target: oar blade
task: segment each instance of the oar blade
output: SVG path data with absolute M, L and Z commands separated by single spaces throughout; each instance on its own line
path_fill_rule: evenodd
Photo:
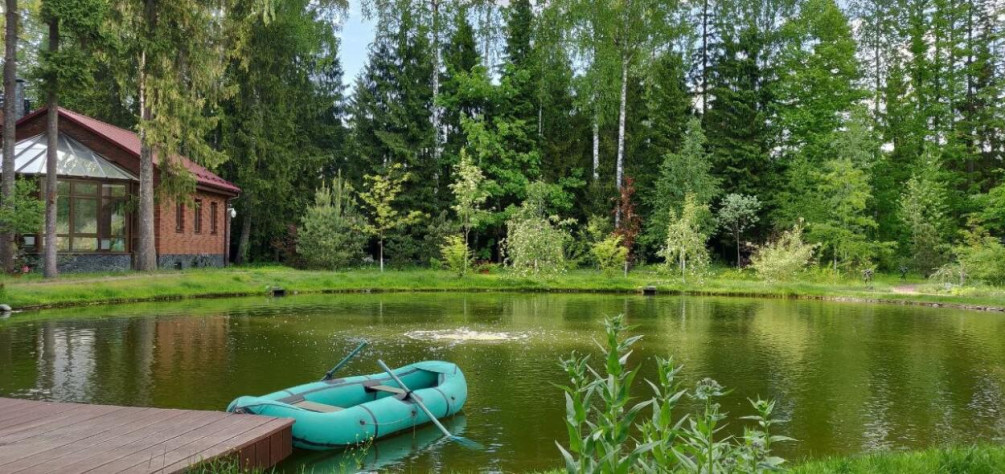
M 478 451 L 482 451 L 486 448 L 483 445 L 477 442 L 470 439 L 455 435 L 450 437 L 449 439 L 469 449 Z

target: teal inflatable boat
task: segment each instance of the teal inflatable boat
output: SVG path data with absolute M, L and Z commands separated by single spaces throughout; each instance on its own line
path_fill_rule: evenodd
M 293 442 L 296 447 L 314 450 L 321 450 L 345 447 L 392 434 L 431 421 L 428 415 L 416 404 L 415 399 L 421 400 L 436 418 L 448 417 L 460 411 L 467 399 L 467 386 L 462 371 L 454 364 L 441 361 L 423 361 L 392 370 L 412 392 L 402 388 L 386 373 L 334 379 L 305 384 L 262 396 L 242 396 L 233 401 L 227 408 L 229 412 L 293 418 Z

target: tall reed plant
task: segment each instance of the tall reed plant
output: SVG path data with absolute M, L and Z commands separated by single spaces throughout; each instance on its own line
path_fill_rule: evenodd
M 741 437 L 724 433 L 728 418 L 721 410 L 719 399 L 728 393 L 720 384 L 710 378 L 702 379 L 691 392 L 683 389 L 678 379 L 681 369 L 672 358 L 657 358 L 657 380 L 645 380 L 651 391 L 650 398 L 635 402 L 630 395 L 639 368 L 628 368 L 628 359 L 641 336 L 622 337 L 628 329 L 622 315 L 605 320 L 606 343 L 600 345 L 604 356 L 604 372 L 597 371 L 590 365 L 589 356 L 574 354 L 560 362 L 569 379 L 569 384 L 561 386 L 566 400 L 565 424 L 568 432 L 568 448 L 557 443 L 569 473 L 666 473 L 670 472 L 719 473 L 756 473 L 780 470 L 785 460 L 771 454 L 772 444 L 792 439 L 772 433 L 773 427 L 781 421 L 773 416 L 775 402 L 768 400 L 749 400 L 756 414 L 739 418 L 751 422 Z M 681 399 L 687 396 L 701 407 L 696 413 L 677 416 L 675 412 Z

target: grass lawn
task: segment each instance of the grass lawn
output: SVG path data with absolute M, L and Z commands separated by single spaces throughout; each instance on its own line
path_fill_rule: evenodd
M 833 458 L 809 462 L 792 466 L 791 472 L 798 474 L 844 474 L 889 473 L 955 473 L 988 474 L 1005 472 L 1005 446 L 972 446 L 968 447 L 934 448 L 918 451 L 883 453 Z
M 711 295 L 814 298 L 838 300 L 912 303 L 934 303 L 974 308 L 1005 307 L 1005 289 L 989 288 L 964 288 L 951 293 L 918 279 L 902 281 L 896 275 L 878 275 L 870 288 L 860 281 L 830 277 L 823 274 L 808 274 L 804 281 L 775 283 L 759 281 L 748 272 L 720 268 L 701 281 L 691 279 L 684 283 L 653 268 L 639 268 L 626 276 L 607 277 L 598 271 L 577 270 L 550 277 L 525 277 L 502 271 L 490 274 L 475 274 L 460 278 L 448 271 L 421 269 L 379 271 L 368 268 L 339 272 L 307 271 L 275 266 L 271 267 L 237 267 L 144 273 L 76 274 L 49 281 L 33 274 L 18 278 L 6 277 L 0 281 L 0 303 L 10 304 L 14 309 L 208 297 L 264 295 L 269 287 L 282 287 L 290 293 L 394 291 L 499 291 L 608 292 L 638 293 L 645 286 L 654 285 L 660 293 Z
M 1005 446 L 982 445 L 978 446 L 937 448 L 915 451 L 878 453 L 844 457 L 837 457 L 800 463 L 786 462 L 786 472 L 794 474 L 925 474 L 933 473 L 948 474 L 991 474 L 1005 472 Z M 555 469 L 541 474 L 565 474 L 565 469 Z

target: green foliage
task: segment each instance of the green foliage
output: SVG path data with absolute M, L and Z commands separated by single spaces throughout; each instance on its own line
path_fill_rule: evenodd
M 613 224 L 609 217 L 600 215 L 589 215 L 586 221 L 586 225 L 579 225 L 574 230 L 575 234 L 567 249 L 567 256 L 572 267 L 584 267 L 599 268 L 599 264 L 594 257 L 592 250 L 594 246 L 609 237 L 613 231 Z
M 949 274 L 958 275 L 960 284 L 975 282 L 982 282 L 989 285 L 1005 286 L 1005 248 L 1000 239 L 990 235 L 987 230 L 976 224 L 972 224 L 970 229 L 964 230 L 961 234 L 961 241 L 952 249 L 957 261 L 941 268 L 933 277 L 942 278 Z
M 404 172 L 401 164 L 397 163 L 389 166 L 384 174 L 365 176 L 366 190 L 359 194 L 360 198 L 370 211 L 369 219 L 362 227 L 362 231 L 377 238 L 380 249 L 379 255 L 381 271 L 384 267 L 384 243 L 388 232 L 417 222 L 425 217 L 420 211 L 413 211 L 403 214 L 395 207 L 395 202 L 402 190 L 404 184 L 410 177 L 409 173 Z
M 688 194 L 679 217 L 676 211 L 671 208 L 666 242 L 661 254 L 665 259 L 667 271 L 672 271 L 675 267 L 683 280 L 688 275 L 701 275 L 709 266 L 709 256 L 706 244 L 709 236 L 702 231 L 702 222 L 709 213 L 708 204 L 699 204 L 694 194 Z
M 756 196 L 750 196 L 732 193 L 728 195 L 723 199 L 718 216 L 718 223 L 730 232 L 736 244 L 736 250 L 737 266 L 740 267 L 740 250 L 741 234 L 749 229 L 759 221 L 758 213 L 761 207 L 761 203 Z
M 603 271 L 606 276 L 611 277 L 622 271 L 626 262 L 628 250 L 622 243 L 622 238 L 618 235 L 612 235 L 605 239 L 594 244 L 591 249 L 591 253 L 601 271 Z
M 996 232 L 1000 235 L 1005 234 L 1005 182 L 993 188 L 987 193 L 978 197 L 977 200 L 981 209 L 978 215 L 983 225 L 992 232 Z
M 462 235 L 452 235 L 448 236 L 440 248 L 443 259 L 446 263 L 448 269 L 455 273 L 460 277 L 464 277 L 471 266 L 472 256 L 470 251 Z
M 868 203 L 873 195 L 867 172 L 848 158 L 829 160 L 824 165 L 824 171 L 817 175 L 818 183 L 817 191 L 826 210 L 819 220 L 809 221 L 811 239 L 822 244 L 830 249 L 834 270 L 837 271 L 839 263 L 849 266 L 858 266 L 867 265 L 876 255 L 877 248 L 867 234 L 878 225 L 868 211 Z
M 785 231 L 775 239 L 757 248 L 751 258 L 751 265 L 760 278 L 770 281 L 787 281 L 794 278 L 809 265 L 812 259 L 816 245 L 804 243 L 802 238 L 803 230 L 802 226 L 798 224 L 790 230 Z
M 366 240 L 360 230 L 364 223 L 357 209 L 351 186 L 340 175 L 333 182 L 331 187 L 324 185 L 316 191 L 314 204 L 308 208 L 302 219 L 302 227 L 298 228 L 296 250 L 306 267 L 331 270 L 343 269 L 361 261 Z
M 346 154 L 346 131 L 340 116 L 343 102 L 342 70 L 338 54 L 339 39 L 334 25 L 325 19 L 341 11 L 337 1 L 286 0 L 273 5 L 270 21 L 242 22 L 243 28 L 241 47 L 247 52 L 242 59 L 228 62 L 225 86 L 234 91 L 220 105 L 220 127 L 217 133 L 218 145 L 230 158 L 221 168 L 221 175 L 241 187 L 241 195 L 234 203 L 238 213 L 232 229 L 248 243 L 239 250 L 239 263 L 273 258 L 272 242 L 305 214 L 317 189 L 339 172 L 351 183 L 360 184 L 350 164 L 336 159 Z M 243 8 L 232 12 L 237 17 Z
M 772 443 L 790 441 L 787 437 L 772 434 L 772 427 L 780 421 L 773 418 L 774 402 L 762 400 L 750 401 L 757 414 L 742 418 L 755 421 L 755 426 L 746 429 L 742 437 L 724 436 L 721 432 L 726 420 L 717 400 L 726 391 L 712 379 L 701 380 L 691 393 L 681 390 L 677 379 L 680 369 L 672 359 L 657 359 L 658 380 L 647 382 L 653 391 L 652 398 L 632 404 L 630 392 L 640 368 L 629 369 L 627 362 L 633 346 L 642 336 L 622 337 L 627 328 L 622 315 L 605 320 L 606 344 L 602 345 L 604 368 L 599 371 L 590 366 L 588 356 L 572 355 L 560 362 L 571 382 L 562 387 L 566 401 L 565 423 L 568 433 L 568 449 L 556 441 L 569 474 L 586 473 L 672 472 L 765 472 L 777 470 L 785 461 L 771 455 Z M 687 395 L 701 404 L 703 410 L 690 416 L 674 418 L 674 411 L 680 399 Z M 653 415 L 648 419 L 641 417 L 648 408 Z
M 38 199 L 38 190 L 34 180 L 26 178 L 18 178 L 15 184 L 15 191 L 12 201 L 9 205 L 0 206 L 0 233 L 24 234 L 35 233 L 41 228 L 43 222 L 45 206 L 44 202 Z
M 926 276 L 944 263 L 947 248 L 945 236 L 948 235 L 949 222 L 947 216 L 946 193 L 938 162 L 929 156 L 920 171 L 915 173 L 907 182 L 900 200 L 900 218 L 905 224 L 909 232 L 909 250 L 915 270 Z
M 547 215 L 547 198 L 550 188 L 543 182 L 534 182 L 528 189 L 526 199 L 517 212 L 507 221 L 507 235 L 504 246 L 507 261 L 516 272 L 522 274 L 552 274 L 564 272 L 566 264 L 564 252 L 564 245 L 570 238 L 568 233 L 559 226 L 564 223 L 556 216 Z
M 481 170 L 472 161 L 465 151 L 461 149 L 460 160 L 454 168 L 454 182 L 449 186 L 454 195 L 455 203 L 452 207 L 461 223 L 464 241 L 467 242 L 470 231 L 480 226 L 489 213 L 481 207 L 489 196 L 486 187 L 492 185 L 491 181 L 487 183 Z
M 719 179 L 713 175 L 710 156 L 706 149 L 706 138 L 699 119 L 693 118 L 688 122 L 680 152 L 666 154 L 659 169 L 659 175 L 651 191 L 646 197 L 646 202 L 652 210 L 651 218 L 646 221 L 643 241 L 649 245 L 661 245 L 666 239 L 666 232 L 670 224 L 669 216 L 671 210 L 678 214 L 683 210 L 687 194 L 692 194 L 698 204 L 708 204 L 720 193 Z

